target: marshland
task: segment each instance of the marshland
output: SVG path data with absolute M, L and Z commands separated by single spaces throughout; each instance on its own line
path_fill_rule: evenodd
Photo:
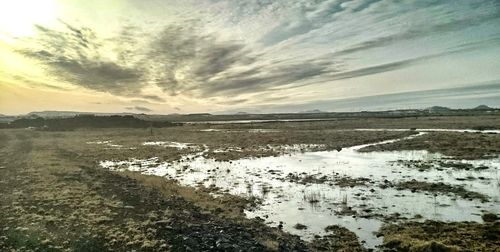
M 498 215 L 500 211 L 500 129 L 478 130 L 480 125 L 500 125 L 499 116 L 479 116 L 403 118 L 347 118 L 324 121 L 308 121 L 178 124 L 160 128 L 86 127 L 67 130 L 39 128 L 14 128 L 0 130 L 1 179 L 0 246 L 5 249 L 56 251 L 74 250 L 81 251 L 121 250 L 161 251 L 166 250 L 286 251 L 290 250 L 327 251 L 413 251 L 496 250 L 500 244 Z

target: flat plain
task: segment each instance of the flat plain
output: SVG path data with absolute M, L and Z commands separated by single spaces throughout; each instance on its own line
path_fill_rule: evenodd
M 500 248 L 499 199 L 500 135 L 494 125 L 500 125 L 499 116 L 337 119 L 328 121 L 197 124 L 152 129 L 79 129 L 71 131 L 42 131 L 26 129 L 1 129 L 0 134 L 0 246 L 1 250 L 34 251 L 188 251 L 213 250 L 238 251 L 355 251 L 378 250 L 413 251 L 496 251 Z M 411 208 L 417 198 L 433 207 L 434 215 L 426 215 L 425 209 Z M 474 130 L 484 127 L 490 131 Z

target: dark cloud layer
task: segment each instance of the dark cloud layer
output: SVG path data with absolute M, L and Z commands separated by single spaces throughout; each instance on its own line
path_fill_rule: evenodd
M 189 94 L 200 97 L 208 97 L 231 93 L 250 92 L 292 83 L 319 76 L 334 70 L 335 63 L 329 59 L 321 59 L 290 61 L 259 62 L 262 55 L 250 49 L 240 41 L 219 41 L 214 34 L 198 35 L 202 32 L 192 23 L 167 25 L 151 40 L 144 56 L 141 54 L 135 55 L 126 50 L 120 51 L 123 60 L 111 61 L 101 55 L 102 44 L 90 28 L 76 28 L 67 24 L 67 31 L 57 31 L 37 26 L 40 36 L 33 42 L 41 48 L 25 48 L 19 51 L 29 57 L 39 60 L 53 76 L 89 89 L 120 95 L 137 95 L 147 82 L 157 85 L 170 95 Z M 139 95 L 139 97 L 156 102 L 165 102 L 162 98 L 155 95 Z M 125 31 L 126 36 L 121 37 L 123 42 L 132 37 Z M 136 64 L 126 64 L 125 59 L 132 59 Z
M 151 76 L 155 83 L 169 93 L 174 95 L 183 91 L 203 89 L 210 84 L 212 78 L 217 75 L 231 70 L 232 67 L 255 63 L 256 57 L 251 55 L 252 52 L 244 47 L 242 43 L 235 41 L 217 41 L 215 35 L 198 35 L 202 32 L 189 23 L 181 25 L 171 25 L 167 26 L 158 34 L 156 39 L 152 43 L 148 55 L 153 62 L 149 62 L 152 68 Z
M 165 102 L 165 99 L 162 98 L 156 95 L 141 95 L 140 97 L 147 100 L 157 102 Z
M 127 110 L 133 110 L 143 112 L 149 112 L 154 111 L 146 107 L 138 106 L 134 106 L 132 107 L 126 107 Z
M 77 28 L 67 24 L 63 23 L 67 29 L 64 31 L 57 31 L 41 26 L 35 26 L 38 32 L 38 36 L 34 42 L 35 48 L 24 48 L 19 51 L 29 57 L 39 60 L 52 75 L 67 82 L 81 86 L 89 89 L 108 92 L 123 95 L 131 94 L 141 89 L 142 70 L 136 66 L 131 67 L 127 66 L 122 62 L 115 61 L 107 59 L 101 55 L 102 45 L 93 30 L 89 28 Z

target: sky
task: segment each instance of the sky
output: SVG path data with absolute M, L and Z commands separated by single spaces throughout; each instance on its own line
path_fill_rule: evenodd
M 47 110 L 151 113 L 157 114 L 238 111 L 275 112 L 317 108 L 328 111 L 346 110 L 350 111 L 383 108 L 391 109 L 448 104 L 455 107 L 484 104 L 500 107 L 500 94 L 498 84 L 492 93 L 484 94 L 484 86 L 500 83 L 500 1 L 493 0 L 274 0 L 17 0 L 0 2 L 0 114 L 16 114 Z M 404 97 L 408 97 L 383 103 L 389 97 Z M 437 99 L 432 90 L 444 95 Z

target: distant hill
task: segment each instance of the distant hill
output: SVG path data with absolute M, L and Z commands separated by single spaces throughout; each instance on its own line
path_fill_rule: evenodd
M 480 105 L 472 109 L 477 110 L 492 110 L 495 108 L 492 108 L 486 105 Z
M 191 114 L 186 114 L 186 116 L 211 116 L 211 114 L 209 113 L 189 113 Z
M 122 112 L 120 113 L 111 113 L 93 112 L 89 112 L 67 111 L 34 111 L 36 112 L 31 112 L 21 117 L 28 118 L 35 118 L 39 117 L 44 118 L 68 118 L 77 116 L 82 115 L 89 115 L 102 116 L 123 115 L 121 116 L 128 115 L 139 115 L 135 113 Z
M 26 117 L 39 117 L 48 118 L 67 117 L 73 117 L 77 115 L 88 114 L 94 114 L 92 113 L 81 112 L 69 111 L 34 111 L 36 112 L 31 112 L 27 114 L 26 113 Z
M 301 113 L 307 114 L 320 113 L 328 113 L 328 112 L 317 109 L 312 109 L 314 110 L 309 110 L 298 112 Z
M 168 127 L 180 125 L 179 123 L 172 123 L 167 121 L 157 122 L 153 122 L 139 119 L 133 116 L 129 115 L 122 116 L 118 115 L 106 116 L 82 115 L 77 115 L 77 116 L 66 118 L 45 118 L 41 117 L 31 118 L 23 118 L 17 119 L 9 123 L 1 125 L 4 128 L 35 128 L 47 130 L 61 131 L 72 130 L 79 128 L 137 128 L 158 127 Z
M 426 110 L 430 112 L 448 112 L 452 110 L 453 109 L 447 108 L 449 107 L 437 106 L 433 106 L 426 109 Z

